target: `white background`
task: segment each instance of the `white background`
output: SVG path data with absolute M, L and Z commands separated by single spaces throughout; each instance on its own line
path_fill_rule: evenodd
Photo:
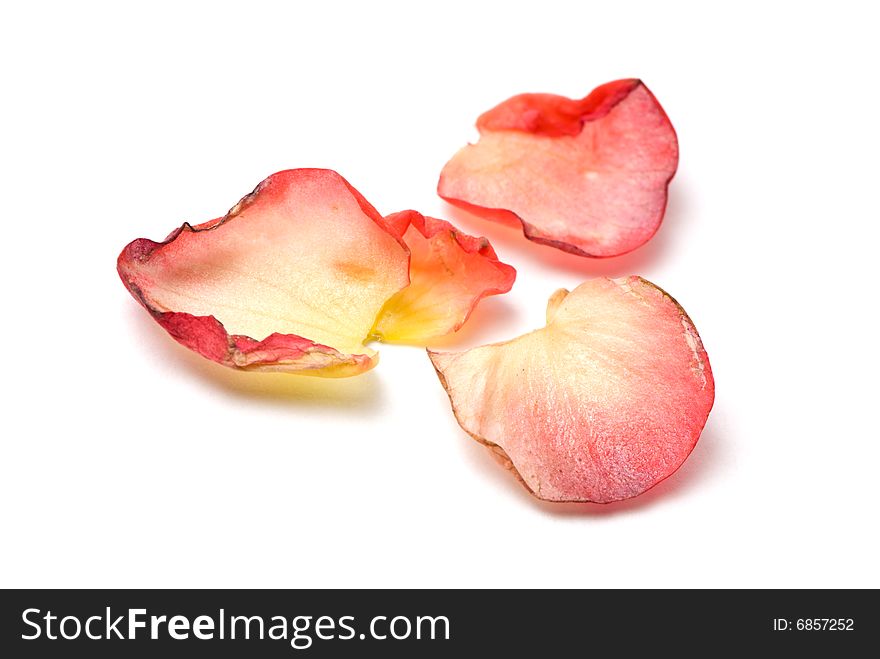
M 0 462 L 0 586 L 328 587 L 333 586 L 589 586 L 878 587 L 877 286 L 879 151 L 876 18 L 858 10 L 869 3 L 741 3 L 725 12 L 706 3 L 542 2 L 524 3 L 239 3 L 145 3 L 138 10 L 121 3 L 6 3 L 0 17 L 2 84 L 2 458 Z M 718 384 L 715 407 L 695 452 L 676 475 L 636 500 L 613 505 L 552 505 L 533 499 L 457 426 L 431 365 L 420 349 L 382 345 L 378 369 L 344 382 L 239 373 L 205 362 L 171 341 L 126 292 L 115 273 L 116 254 L 134 237 L 161 238 L 180 223 L 217 217 L 274 170 L 303 166 L 336 168 L 383 213 L 412 207 L 487 237 L 520 274 L 511 294 L 485 301 L 450 349 L 508 338 L 542 325 L 546 298 L 556 289 L 599 275 L 642 274 L 671 292 L 688 309 L 707 347 Z M 435 195 L 436 176 L 447 159 L 469 139 L 478 114 L 516 92 L 543 91 L 581 97 L 601 82 L 641 76 L 663 104 L 678 131 L 682 156 L 664 224 L 652 242 L 631 255 L 606 261 L 582 259 L 528 242 L 516 231 L 452 210 Z

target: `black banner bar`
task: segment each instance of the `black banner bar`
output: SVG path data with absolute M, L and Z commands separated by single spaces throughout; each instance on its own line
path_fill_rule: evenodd
M 679 656 L 713 656 L 713 649 L 828 652 L 830 656 L 855 656 L 860 648 L 878 647 L 880 617 L 876 590 L 569 590 L 474 590 L 9 590 L 0 592 L 0 657 L 195 657 L 199 656 L 298 657 L 382 656 L 387 657 L 446 657 L 463 650 L 491 649 L 493 654 L 541 657 L 559 651 L 587 656 L 599 649 L 618 649 L 623 657 L 642 647 L 665 649 Z

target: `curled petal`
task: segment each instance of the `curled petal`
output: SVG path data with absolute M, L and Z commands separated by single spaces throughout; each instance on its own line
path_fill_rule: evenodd
M 117 261 L 118 272 L 129 291 L 178 342 L 209 359 L 236 369 L 275 370 L 333 377 L 352 375 L 372 368 L 379 355 L 364 344 L 384 303 L 408 284 L 408 250 L 378 212 L 338 174 L 330 170 L 302 169 L 279 172 L 266 179 L 222 218 L 194 226 L 184 224 L 161 243 L 143 239 L 128 244 Z
M 477 144 L 465 146 L 443 168 L 437 190 L 443 199 L 489 219 L 521 222 L 526 238 L 583 256 L 608 257 L 627 253 L 648 241 L 659 228 L 666 208 L 668 186 L 678 166 L 678 146 L 675 131 L 656 98 L 641 81 L 630 79 L 603 84 L 581 101 L 548 94 L 525 94 L 511 98 L 479 117 L 477 124 L 481 137 Z
M 388 301 L 379 316 L 373 334 L 387 342 L 416 343 L 457 331 L 465 322 L 478 302 L 484 297 L 509 291 L 515 279 L 515 268 L 499 261 L 492 247 L 485 238 L 478 238 L 463 234 L 446 221 L 424 216 L 412 210 L 396 213 L 385 218 L 389 225 L 401 236 L 411 252 L 410 275 L 411 283 Z
M 708 358 L 696 329 L 684 310 L 665 292 L 640 277 L 589 280 L 571 292 L 560 290 L 552 296 L 547 308 L 548 326 L 510 341 L 456 353 L 428 352 L 463 430 L 494 450 L 534 496 L 551 501 L 610 502 L 636 496 L 672 474 L 685 460 L 697 442 L 714 401 L 714 382 Z

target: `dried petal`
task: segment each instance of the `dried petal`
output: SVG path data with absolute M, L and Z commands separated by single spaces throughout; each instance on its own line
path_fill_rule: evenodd
M 552 501 L 586 501 L 606 503 L 636 496 L 672 474 L 690 454 L 702 431 L 714 399 L 714 383 L 707 355 L 695 328 L 684 310 L 667 294 L 643 278 L 631 277 L 624 279 L 595 279 L 582 284 L 570 293 L 561 289 L 549 300 L 547 327 L 509 341 L 456 353 L 428 352 L 451 401 L 456 418 L 464 430 L 496 452 L 535 496 Z
M 387 221 L 403 239 L 411 251 L 410 274 L 410 285 L 398 293 L 385 304 L 373 332 L 376 337 L 388 342 L 417 343 L 457 331 L 465 322 L 480 299 L 490 295 L 505 293 L 512 287 L 515 277 L 514 268 L 499 261 L 492 247 L 485 238 L 475 238 L 459 231 L 446 221 L 424 216 L 414 211 L 403 211 L 387 217 Z
M 547 94 L 525 94 L 511 98 L 481 116 L 476 123 L 481 135 L 479 143 L 462 148 L 442 170 L 437 192 L 448 201 L 489 219 L 521 222 L 526 238 L 583 256 L 606 257 L 627 253 L 648 241 L 658 229 L 665 211 L 668 185 L 678 167 L 678 140 L 667 116 L 649 89 L 640 80 L 622 80 L 604 84 L 580 101 Z
M 373 367 L 378 353 L 363 345 L 383 304 L 408 284 L 408 250 L 378 212 L 338 174 L 330 170 L 298 169 L 272 174 L 222 218 L 196 226 L 185 224 L 160 243 L 140 238 L 125 247 L 118 260 L 118 272 L 129 291 L 177 341 L 209 359 L 231 367 L 253 370 L 277 370 L 333 377 L 353 375 Z

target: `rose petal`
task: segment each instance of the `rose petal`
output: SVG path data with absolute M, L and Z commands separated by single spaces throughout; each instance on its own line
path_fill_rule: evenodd
M 463 325 L 481 298 L 510 291 L 515 278 L 514 268 L 499 261 L 492 247 L 485 238 L 475 238 L 459 231 L 446 221 L 424 216 L 414 211 L 403 211 L 387 217 L 387 221 L 403 239 L 411 251 L 410 274 L 411 285 L 399 292 L 386 303 L 373 331 L 376 337 L 388 342 L 418 343 L 456 331 Z
M 222 218 L 196 226 L 185 224 L 160 243 L 140 238 L 125 247 L 118 260 L 118 272 L 129 291 L 177 341 L 209 359 L 231 367 L 255 370 L 275 370 L 334 377 L 351 375 L 373 368 L 379 355 L 363 345 L 384 302 L 408 284 L 408 250 L 378 212 L 338 174 L 330 170 L 300 169 L 280 172 L 269 177 Z
M 459 425 L 476 439 L 494 449 L 535 496 L 552 501 L 610 502 L 636 496 L 672 474 L 690 454 L 702 431 L 714 399 L 714 383 L 707 355 L 696 330 L 684 310 L 665 292 L 638 276 L 624 279 L 594 279 L 569 292 L 562 290 L 549 299 L 547 327 L 509 341 L 456 353 L 428 353 L 448 394 Z
M 478 118 L 477 126 L 482 136 L 477 144 L 464 147 L 443 167 L 437 193 L 450 202 L 489 219 L 521 222 L 526 238 L 583 256 L 606 257 L 627 253 L 648 241 L 658 229 L 665 211 L 668 185 L 678 166 L 678 146 L 675 132 L 660 104 L 640 80 L 622 80 L 602 85 L 581 101 L 547 94 L 526 94 L 511 98 Z

